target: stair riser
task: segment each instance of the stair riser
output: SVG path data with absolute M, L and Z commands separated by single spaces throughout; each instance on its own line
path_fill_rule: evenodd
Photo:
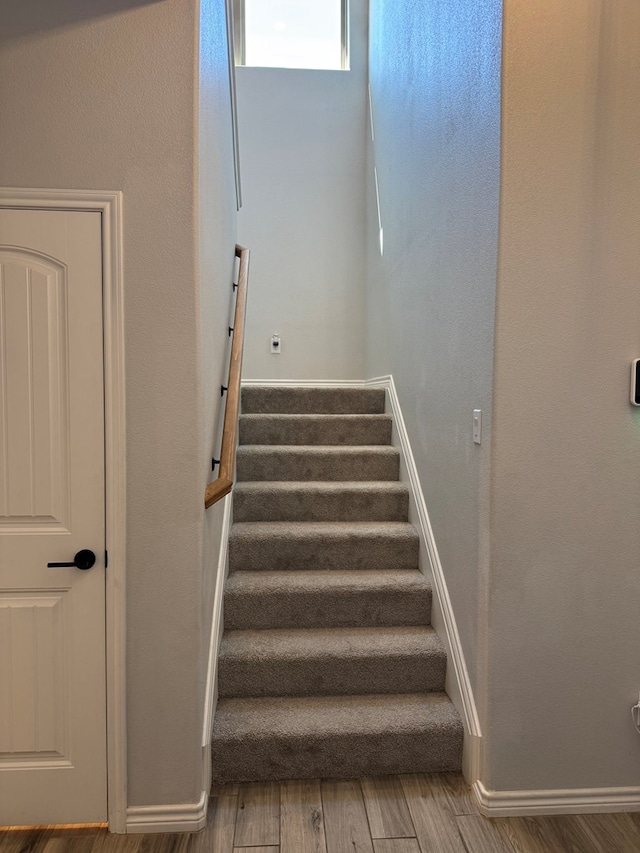
M 273 418 L 266 415 L 259 419 L 253 418 L 241 417 L 239 425 L 239 444 L 250 445 L 320 445 L 338 446 L 387 445 L 391 443 L 392 426 L 389 418 L 370 420 L 354 418 L 309 419 L 284 416 Z
M 320 541 L 316 538 L 274 537 L 269 542 L 266 536 L 256 539 L 250 537 L 234 538 L 232 533 L 229 544 L 229 555 L 230 571 L 246 569 L 257 571 L 304 569 L 323 570 L 396 569 L 415 569 L 418 565 L 419 537 L 391 538 L 333 538 L 328 536 Z
M 395 591 L 391 590 L 346 592 L 326 590 L 315 592 L 298 592 L 293 595 L 283 592 L 261 595 L 226 592 L 224 602 L 224 621 L 226 630 L 282 628 L 350 627 L 430 625 L 431 593 L 427 587 L 416 592 Z
M 248 737 L 239 742 L 214 738 L 212 749 L 213 777 L 217 783 L 305 778 L 344 778 L 396 774 L 446 772 L 459 772 L 462 759 L 462 725 L 452 725 L 417 733 L 392 731 L 366 736 L 333 734 L 325 737 L 297 739 L 284 736 L 276 737 Z
M 234 521 L 277 521 L 281 520 L 296 521 L 406 521 L 408 517 L 409 497 L 407 491 L 397 491 L 362 494 L 355 492 L 327 494 L 311 490 L 282 493 L 267 490 L 250 493 L 237 489 L 234 494 Z
M 399 456 L 394 453 L 385 454 L 365 453 L 358 454 L 322 453 L 304 455 L 278 450 L 263 452 L 255 452 L 246 447 L 239 447 L 237 457 L 237 477 L 239 481 L 393 481 L 397 481 L 399 476 Z
M 337 388 L 284 388 L 246 387 L 242 389 L 241 408 L 243 414 L 256 413 L 276 413 L 291 414 L 295 413 L 314 414 L 371 414 L 384 413 L 385 403 L 385 391 L 377 389 Z
M 219 694 L 221 698 L 233 698 L 276 696 L 293 696 L 410 693 L 442 691 L 444 687 L 446 660 L 444 652 L 420 655 L 389 655 L 384 657 L 354 656 L 339 658 L 322 656 L 280 660 L 236 658 L 229 658 L 223 652 L 219 659 Z

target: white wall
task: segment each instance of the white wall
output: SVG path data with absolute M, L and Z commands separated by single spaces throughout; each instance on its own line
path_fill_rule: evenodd
M 480 696 L 477 661 L 485 619 L 481 616 L 486 565 L 494 312 L 498 230 L 501 4 L 498 0 L 455 3 L 445 0 L 428 2 L 370 0 L 370 76 L 375 134 L 368 166 L 367 376 L 393 373 L 454 608 L 473 687 Z M 472 442 L 472 409 L 483 410 L 484 441 L 480 448 Z M 384 232 L 384 256 L 380 256 L 373 165 L 378 169 L 381 219 Z
M 640 528 L 640 416 L 628 403 L 629 362 L 640 355 L 640 168 L 640 5 L 634 0 L 507 0 L 505 14 L 502 201 L 497 306 L 491 544 L 491 597 L 487 785 L 496 789 L 544 789 L 640 785 L 640 739 L 631 724 L 629 709 L 637 700 L 640 683 L 636 629 L 640 607 L 638 532 Z
M 237 68 L 239 127 L 243 206 L 238 218 L 239 241 L 251 249 L 251 276 L 243 377 L 253 379 L 332 379 L 363 378 L 364 240 L 367 0 L 351 0 L 351 70 L 346 72 L 253 68 Z M 282 335 L 282 355 L 270 355 L 269 344 L 273 332 Z
M 128 541 L 127 545 L 129 805 L 195 802 L 201 795 L 201 728 L 206 611 L 202 604 L 203 552 L 213 548 L 204 537 L 203 485 L 207 475 L 214 384 L 218 383 L 222 345 L 214 337 L 221 333 L 226 346 L 228 282 L 233 250 L 233 201 L 225 174 L 229 163 L 224 87 L 206 79 L 200 99 L 196 97 L 198 66 L 198 5 L 186 0 L 92 0 L 68 0 L 64 3 L 4 1 L 0 42 L 0 185 L 11 186 L 123 190 L 126 349 Z M 214 160 L 198 162 L 197 122 L 200 117 L 213 136 L 199 144 Z M 219 42 L 211 47 L 210 72 L 224 74 Z M 199 226 L 207 231 L 210 245 L 198 252 Z M 199 208 L 196 181 L 209 197 Z M 219 19 L 221 3 L 211 1 L 208 6 Z M 200 298 L 200 275 L 211 277 Z M 211 358 L 210 372 L 205 376 L 202 361 Z M 215 537 L 216 518 L 207 521 Z

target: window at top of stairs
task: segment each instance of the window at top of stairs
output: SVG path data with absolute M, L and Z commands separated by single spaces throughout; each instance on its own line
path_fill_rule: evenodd
M 236 64 L 248 66 L 337 70 L 345 70 L 349 68 L 348 53 L 347 0 L 233 0 Z

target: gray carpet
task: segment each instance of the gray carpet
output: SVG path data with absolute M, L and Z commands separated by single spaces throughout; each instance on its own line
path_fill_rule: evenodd
M 385 414 L 383 390 L 269 388 L 243 388 L 234 515 L 229 546 L 230 574 L 225 591 L 225 627 L 218 667 L 219 702 L 214 722 L 212 749 L 213 777 L 218 782 L 461 770 L 462 723 L 444 691 L 446 656 L 442 643 L 430 626 L 431 588 L 418 568 L 419 537 L 408 520 L 408 490 L 399 480 L 399 457 L 391 441 L 391 418 Z

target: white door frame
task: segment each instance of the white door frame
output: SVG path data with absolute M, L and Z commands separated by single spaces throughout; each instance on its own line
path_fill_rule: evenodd
M 0 208 L 36 209 L 99 212 L 101 216 L 102 242 L 105 416 L 105 454 L 106 548 L 108 555 L 108 567 L 106 571 L 106 652 L 107 782 L 109 827 L 111 832 L 126 833 L 127 783 L 126 729 L 126 627 L 125 614 L 126 592 L 126 518 L 125 439 L 124 302 L 122 267 L 122 192 L 110 191 L 0 188 Z

